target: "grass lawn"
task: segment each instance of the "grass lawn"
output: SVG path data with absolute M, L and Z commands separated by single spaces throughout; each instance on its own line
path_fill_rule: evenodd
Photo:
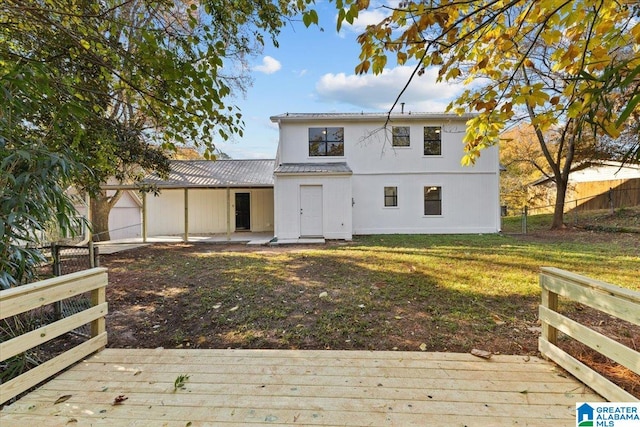
M 640 291 L 640 235 L 628 234 L 569 232 L 534 236 L 473 235 L 463 236 L 412 236 L 400 235 L 361 237 L 350 243 L 317 247 L 253 248 L 219 245 L 157 245 L 103 257 L 103 264 L 110 269 L 109 298 L 111 311 L 108 320 L 111 346 L 156 347 L 180 347 L 307 348 L 454 351 L 466 351 L 479 347 L 502 353 L 536 353 L 538 333 L 537 310 L 539 302 L 538 272 L 540 266 L 555 266 Z

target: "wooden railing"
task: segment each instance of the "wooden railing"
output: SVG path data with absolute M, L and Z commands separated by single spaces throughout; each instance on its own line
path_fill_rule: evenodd
M 0 321 L 87 292 L 91 293 L 91 307 L 82 311 L 0 343 L 0 363 L 4 361 L 86 324 L 91 323 L 91 338 L 82 343 L 5 383 L 0 385 L 0 405 L 54 375 L 90 354 L 105 347 L 107 343 L 107 334 L 105 328 L 105 317 L 108 309 L 106 300 L 107 272 L 106 268 L 94 268 L 83 271 L 49 279 L 34 283 L 0 291 Z
M 620 402 L 638 401 L 638 399 L 564 351 L 557 346 L 559 331 L 582 343 L 637 374 L 640 374 L 640 353 L 559 313 L 558 312 L 558 297 L 562 296 L 636 325 L 640 325 L 640 292 L 627 289 L 555 268 L 542 267 L 540 277 L 540 283 L 542 290 L 542 302 L 538 311 L 542 325 L 542 335 L 539 340 L 539 349 L 542 355 L 552 360 L 608 400 Z

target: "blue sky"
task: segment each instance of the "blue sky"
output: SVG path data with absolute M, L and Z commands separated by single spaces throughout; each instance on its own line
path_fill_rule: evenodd
M 336 30 L 336 11 L 333 3 L 319 2 L 315 6 L 319 14 L 320 26 L 305 27 L 301 20 L 285 27 L 279 37 L 279 49 L 267 43 L 261 55 L 251 59 L 250 67 L 253 85 L 247 89 L 246 97 L 234 100 L 241 109 L 245 124 L 245 131 L 242 137 L 236 136 L 230 141 L 217 141 L 217 147 L 235 159 L 252 158 L 274 158 L 277 146 L 278 134 L 277 126 L 270 122 L 269 117 L 283 113 L 370 112 L 386 112 L 391 106 L 412 72 L 412 67 L 397 65 L 391 56 L 388 61 L 387 67 L 381 75 L 354 75 L 354 69 L 358 62 L 360 48 L 356 38 L 368 24 L 379 22 L 386 15 L 382 8 L 372 8 L 361 15 L 354 25 L 344 25 L 339 34 Z M 428 70 L 424 75 L 414 80 L 401 101 L 405 102 L 405 111 L 422 112 L 442 112 L 451 98 L 463 91 L 460 85 L 435 84 L 436 70 Z

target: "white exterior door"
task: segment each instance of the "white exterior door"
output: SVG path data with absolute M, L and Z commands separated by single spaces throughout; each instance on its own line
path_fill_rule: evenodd
M 322 190 L 322 185 L 304 185 L 300 187 L 300 236 L 323 236 L 323 213 Z

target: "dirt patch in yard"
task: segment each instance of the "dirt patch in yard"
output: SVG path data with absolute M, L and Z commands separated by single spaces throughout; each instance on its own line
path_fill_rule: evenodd
M 242 245 L 200 244 L 159 244 L 102 256 L 102 265 L 109 269 L 107 328 L 110 348 L 259 348 L 304 349 L 391 350 L 468 352 L 475 348 L 498 354 L 536 355 L 540 330 L 538 318 L 539 294 L 480 295 L 467 288 L 464 281 L 456 288 L 442 286 L 443 277 L 432 277 L 427 269 L 399 261 L 365 263 L 346 248 L 358 247 L 358 243 L 331 242 L 324 246 L 249 247 Z M 517 242 L 609 241 L 613 238 L 640 251 L 640 239 L 634 235 L 568 231 L 514 237 Z M 620 332 L 629 329 L 608 316 L 604 319 L 586 310 L 573 309 L 575 317 L 580 322 L 614 330 L 624 344 L 636 349 L 640 329 Z M 624 374 L 621 382 L 630 381 L 629 390 L 640 395 L 635 377 Z

